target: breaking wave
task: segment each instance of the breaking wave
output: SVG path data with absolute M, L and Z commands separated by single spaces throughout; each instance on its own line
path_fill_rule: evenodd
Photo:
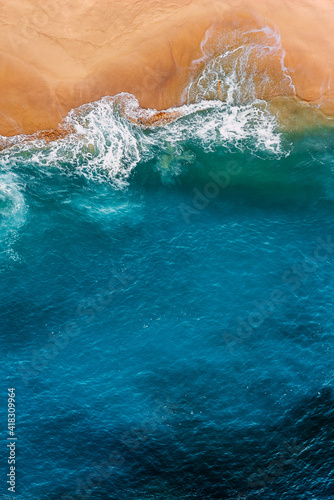
M 257 155 L 262 154 L 279 157 L 285 154 L 282 145 L 282 139 L 276 118 L 266 109 L 266 104 L 262 101 L 244 105 L 235 105 L 217 100 L 194 103 L 167 110 L 169 114 L 177 116 L 174 120 L 168 123 L 152 125 L 143 125 L 134 119 L 141 109 L 136 98 L 130 94 L 122 93 L 112 98 L 106 97 L 71 111 L 62 125 L 70 131 L 67 135 L 50 141 L 43 138 L 26 137 L 22 135 L 7 140 L 7 147 L 0 152 L 0 159 L 3 167 L 15 164 L 32 163 L 41 168 L 55 167 L 65 169 L 69 172 L 79 173 L 90 179 L 101 180 L 108 179 L 116 188 L 121 189 L 128 185 L 129 178 L 138 163 L 156 159 L 156 168 L 164 179 L 171 179 L 181 173 L 180 163 L 171 161 L 179 158 L 188 164 L 194 161 L 198 147 L 204 151 L 214 151 L 220 148 L 229 151 L 236 148 Z M 153 116 L 156 110 L 145 110 L 147 117 Z
M 28 208 L 26 204 L 25 199 L 21 191 L 19 179 L 12 173 L 6 172 L 0 175 L 0 238 L 2 254 L 13 260 L 19 260 L 18 254 L 13 250 L 12 246 L 18 235 L 18 230 L 25 224 L 27 215 Z

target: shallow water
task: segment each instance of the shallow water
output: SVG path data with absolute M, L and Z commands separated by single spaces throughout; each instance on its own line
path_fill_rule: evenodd
M 218 101 L 187 106 L 185 116 L 169 125 L 146 130 L 127 121 L 105 100 L 85 107 L 79 117 L 71 117 L 79 134 L 53 143 L 22 143 L 1 153 L 0 207 L 1 213 L 1 341 L 3 352 L 1 374 L 17 392 L 17 498 L 43 500 L 122 499 L 333 499 L 333 362 L 334 146 L 332 133 L 320 128 L 301 135 L 283 134 L 267 110 L 251 105 L 230 107 Z

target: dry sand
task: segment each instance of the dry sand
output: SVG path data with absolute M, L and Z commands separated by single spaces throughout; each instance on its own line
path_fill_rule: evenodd
M 8 136 L 55 128 L 71 109 L 104 96 L 125 92 L 134 94 L 143 108 L 151 107 L 160 110 L 183 104 L 186 98 L 184 90 L 213 54 L 228 48 L 232 49 L 245 42 L 244 33 L 249 32 L 245 43 L 263 46 L 262 57 L 250 58 L 247 70 L 254 73 L 259 97 L 269 100 L 282 96 L 296 97 L 317 107 L 329 116 L 334 116 L 334 36 L 334 4 L 331 0 L 192 0 L 0 0 L 0 134 Z M 285 52 L 284 63 L 286 70 L 282 69 L 282 49 L 277 50 L 278 34 Z M 225 98 L 219 83 L 218 98 Z M 262 29 L 269 25 L 269 31 Z M 207 44 L 202 43 L 206 36 Z

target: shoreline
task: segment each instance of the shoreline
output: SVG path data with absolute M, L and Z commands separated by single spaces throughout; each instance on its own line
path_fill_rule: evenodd
M 254 102 L 250 105 L 262 110 L 266 109 L 277 120 L 278 132 L 286 134 L 301 134 L 317 130 L 334 128 L 334 117 L 329 116 L 320 110 L 295 97 L 285 96 L 279 96 L 267 102 L 263 101 Z M 108 102 L 112 106 L 116 106 L 124 118 L 134 125 L 144 129 L 162 127 L 188 115 L 183 108 L 183 105 L 165 110 L 158 110 L 140 107 L 135 96 L 127 95 L 117 95 L 112 97 L 106 96 L 101 99 Z M 42 140 L 45 146 L 56 141 L 72 136 L 82 137 L 80 132 L 76 131 L 72 119 L 83 111 L 82 109 L 100 101 L 95 101 L 74 109 L 59 123 L 57 127 L 38 131 L 32 134 L 21 134 L 10 136 L 0 136 L 0 152 L 15 146 Z M 243 106 L 238 109 L 242 110 Z M 94 149 L 94 145 L 90 145 Z
M 87 0 L 84 5 L 78 0 L 50 0 L 43 8 L 37 1 L 19 0 L 14 3 L 4 0 L 0 8 L 0 135 L 9 137 L 20 134 L 28 135 L 57 128 L 70 110 L 103 97 L 125 92 L 135 95 L 141 107 L 155 109 L 159 112 L 193 101 L 203 89 L 198 87 L 208 64 L 227 49 L 231 52 L 242 45 L 246 48 L 247 64 L 244 69 L 253 79 L 255 96 L 270 103 L 282 97 L 296 99 L 309 104 L 325 116 L 334 117 L 334 89 L 332 82 L 334 71 L 334 42 L 331 35 L 331 28 L 334 23 L 334 8 L 329 0 L 322 1 L 321 5 L 313 0 L 247 0 L 245 4 L 237 0 L 194 1 L 180 0 L 157 5 L 154 0 L 138 3 L 132 0 L 110 2 L 103 0 L 98 5 L 92 0 Z M 217 98 L 224 100 L 228 92 L 215 84 Z M 233 58 L 224 62 L 224 68 L 230 71 L 235 62 Z M 187 89 L 192 81 L 193 95 Z M 256 46 L 256 53 L 249 50 Z

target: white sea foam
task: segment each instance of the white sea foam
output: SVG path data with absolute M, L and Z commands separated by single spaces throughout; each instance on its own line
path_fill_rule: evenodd
M 25 224 L 28 210 L 22 190 L 17 176 L 12 173 L 7 172 L 0 174 L 0 239 L 1 251 L 13 260 L 19 260 L 19 257 L 13 249 L 12 246 L 18 236 L 18 230 Z
M 229 30 L 226 31 L 214 23 L 207 31 L 201 45 L 202 56 L 193 62 L 191 70 L 192 76 L 182 96 L 189 103 L 200 102 L 204 100 L 221 99 L 231 105 L 250 104 L 266 92 L 268 87 L 272 90 L 277 87 L 278 95 L 295 95 L 295 89 L 290 76 L 284 62 L 285 56 L 285 51 L 282 45 L 280 33 L 275 25 L 269 26 L 262 20 L 255 16 L 253 22 L 257 29 L 235 31 L 235 36 L 231 37 Z M 278 63 L 279 74 L 271 73 L 272 66 Z
M 12 146 L 5 149 L 0 153 L 0 160 L 3 166 L 24 163 L 35 164 L 37 168 L 60 168 L 70 173 L 81 174 L 90 179 L 103 180 L 108 179 L 116 188 L 121 189 L 127 186 L 132 172 L 140 161 L 155 160 L 156 169 L 160 172 L 163 179 L 167 181 L 181 173 L 184 164 L 192 163 L 195 157 L 195 150 L 200 148 L 206 151 L 213 151 L 220 147 L 229 150 L 236 148 L 255 153 L 264 152 L 268 155 L 282 156 L 281 134 L 277 131 L 277 121 L 266 109 L 264 103 L 257 102 L 246 105 L 233 105 L 227 102 L 215 101 L 204 101 L 169 110 L 181 112 L 181 116 L 168 124 L 145 127 L 134 123 L 126 117 L 127 113 L 131 114 L 131 108 L 140 109 L 137 99 L 129 94 L 121 94 L 113 98 L 107 97 L 72 111 L 66 119 L 66 123 L 71 125 L 74 132 L 63 138 L 50 142 L 43 140 L 29 140 L 24 136 L 19 136 L 13 139 Z M 126 102 L 126 107 L 122 111 L 119 105 L 120 101 Z M 154 115 L 153 110 L 144 113 Z
M 207 31 L 201 45 L 202 56 L 193 62 L 189 84 L 186 88 L 183 97 L 184 106 L 167 110 L 179 118 L 164 125 L 142 126 L 157 110 L 140 110 L 138 100 L 131 94 L 123 93 L 88 104 L 70 112 L 65 121 L 66 129 L 74 131 L 67 136 L 51 142 L 33 137 L 17 136 L 9 141 L 10 147 L 5 148 L 0 154 L 2 166 L 25 163 L 34 164 L 39 168 L 50 169 L 55 167 L 71 174 L 81 174 L 90 179 L 101 180 L 108 179 L 118 190 L 126 187 L 135 168 L 141 162 L 151 160 L 164 182 L 168 182 L 181 173 L 195 159 L 198 148 L 208 152 L 221 148 L 230 151 L 236 149 L 258 155 L 281 156 L 285 154 L 276 118 L 268 112 L 266 103 L 258 98 L 264 98 L 266 91 L 274 86 L 277 95 L 295 95 L 292 82 L 284 63 L 285 54 L 278 29 L 274 25 L 268 26 L 266 20 L 250 13 L 247 21 L 235 25 L 235 18 L 231 17 L 229 29 L 214 22 Z

